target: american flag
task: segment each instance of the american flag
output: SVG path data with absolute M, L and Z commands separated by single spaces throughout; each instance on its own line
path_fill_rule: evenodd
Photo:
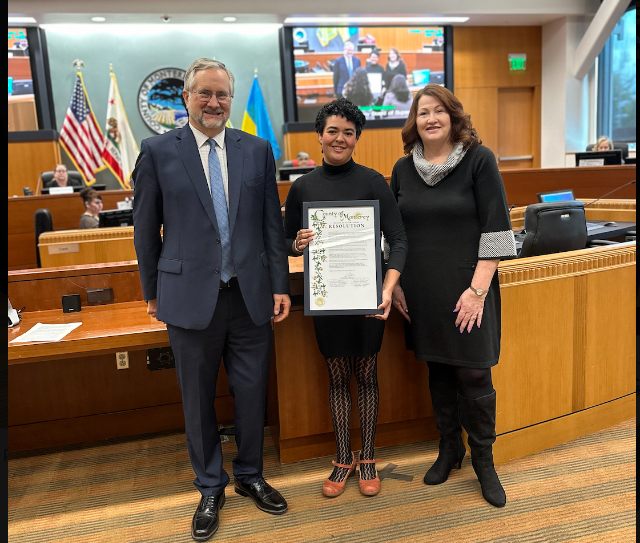
M 81 73 L 78 71 L 73 93 L 60 134 L 60 142 L 78 170 L 84 178 L 86 184 L 90 185 L 95 182 L 94 173 L 105 168 L 101 155 L 104 144 L 103 136 L 92 110 L 84 86 Z

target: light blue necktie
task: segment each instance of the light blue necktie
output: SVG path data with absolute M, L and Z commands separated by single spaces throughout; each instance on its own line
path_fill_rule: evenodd
M 353 69 L 352 66 L 352 59 L 349 57 L 347 57 L 347 65 L 349 76 L 353 75 L 352 74 Z
M 209 164 L 211 192 L 214 208 L 216 214 L 222 248 L 222 256 L 221 281 L 228 282 L 235 273 L 231 251 L 231 243 L 229 222 L 227 204 L 219 158 L 216 149 L 216 143 L 214 139 L 210 139 L 210 150 L 208 162 Z

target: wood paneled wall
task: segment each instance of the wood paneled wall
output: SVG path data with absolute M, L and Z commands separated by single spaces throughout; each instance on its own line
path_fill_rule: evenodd
M 373 169 L 387 176 L 391 174 L 396 161 L 404 155 L 400 128 L 364 129 L 356 147 L 354 159 L 357 163 Z M 321 149 L 318 139 L 318 135 L 314 132 L 292 132 L 284 134 L 285 152 L 285 158 L 290 159 L 295 158 L 298 152 L 303 151 L 308 152 L 311 158 L 318 164 L 322 164 L 322 156 Z
M 533 160 L 500 164 L 501 168 L 540 167 L 540 146 L 542 59 L 542 30 L 540 26 L 513 27 L 470 27 L 456 26 L 454 30 L 454 92 L 462 103 L 483 143 L 496 154 L 531 154 Z M 527 57 L 525 71 L 513 71 L 509 69 L 508 55 L 514 53 L 525 53 Z M 503 113 L 501 120 L 498 114 L 501 109 L 500 91 L 520 89 L 514 96 L 514 100 L 502 104 Z M 524 153 L 520 150 L 525 143 L 530 151 Z M 500 144 L 506 147 L 500 151 Z M 510 94 L 502 99 L 511 98 Z
M 361 38 L 368 33 L 375 37 L 376 41 L 375 46 L 386 53 L 392 47 L 397 48 L 400 52 L 407 51 L 422 51 L 423 44 L 432 44 L 433 38 L 426 39 L 422 27 L 420 27 L 421 33 L 411 32 L 412 28 L 376 27 L 378 28 L 359 28 Z M 429 29 L 437 30 L 437 27 L 423 27 Z
M 44 171 L 51 171 L 61 161 L 59 145 L 57 141 L 38 141 L 34 142 L 12 142 L 8 144 L 8 197 L 23 195 L 23 187 L 29 187 L 35 195 L 40 174 Z

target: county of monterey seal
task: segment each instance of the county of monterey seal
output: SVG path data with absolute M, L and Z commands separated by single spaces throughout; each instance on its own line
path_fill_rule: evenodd
M 147 126 L 157 134 L 161 134 L 173 129 L 185 126 L 188 120 L 188 115 L 183 104 L 182 95 L 185 71 L 178 68 L 165 68 L 156 71 L 149 75 L 143 82 L 138 92 L 138 108 L 141 116 Z
M 325 302 L 324 298 L 320 297 L 317 297 L 319 298 L 316 298 L 315 302 L 317 306 L 321 307 L 323 306 Z

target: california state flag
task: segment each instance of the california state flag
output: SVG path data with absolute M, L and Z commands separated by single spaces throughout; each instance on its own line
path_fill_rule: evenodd
M 107 117 L 104 148 L 101 155 L 103 160 L 119 181 L 123 188 L 130 189 L 130 179 L 139 151 L 138 147 L 131 131 L 117 85 L 115 74 L 111 71 L 110 75 L 111 79 L 107 110 Z

